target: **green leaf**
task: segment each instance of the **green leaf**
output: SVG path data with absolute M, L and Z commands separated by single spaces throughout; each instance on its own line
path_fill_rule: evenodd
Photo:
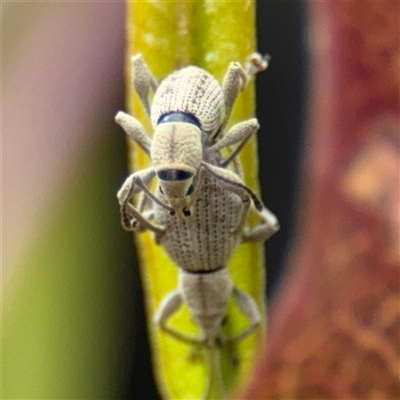
M 125 260 L 120 260 L 120 254 L 126 254 L 127 237 L 121 228 L 115 196 L 118 159 L 120 153 L 116 151 L 110 154 L 110 148 L 116 148 L 115 136 L 119 133 L 108 130 L 99 133 L 98 143 L 69 165 L 69 176 L 60 183 L 58 191 L 50 192 L 45 214 L 29 243 L 22 248 L 18 260 L 7 266 L 15 271 L 3 291 L 2 327 L 2 399 L 55 399 L 114 398 L 118 396 L 125 350 L 121 345 L 126 339 L 126 317 L 133 314 L 132 294 L 134 283 Z
M 233 2 L 203 1 L 169 2 L 161 1 L 128 2 L 127 26 L 128 36 L 126 75 L 131 76 L 130 57 L 135 54 L 141 53 L 157 79 L 162 79 L 174 70 L 185 65 L 192 64 L 205 68 L 221 81 L 231 61 L 243 62 L 248 55 L 255 51 L 254 2 L 250 1 Z M 206 351 L 180 342 L 159 331 L 152 321 L 154 313 L 165 294 L 177 287 L 177 269 L 160 246 L 155 245 L 149 232 L 135 236 L 139 254 L 147 308 L 148 324 L 151 340 L 154 370 L 162 397 L 177 399 L 197 399 L 203 394 L 208 377 L 211 372 L 212 389 L 208 394 L 209 398 L 222 398 L 223 394 L 218 386 L 217 371 L 221 368 L 224 384 L 230 392 L 247 377 L 254 358 L 265 341 L 265 327 L 259 328 L 256 332 L 232 347 L 223 346 L 221 350 L 211 349 L 209 357 L 221 366 L 214 368 L 208 367 Z M 240 245 L 228 264 L 236 286 L 253 296 L 264 314 L 264 268 L 263 249 L 261 243 L 246 243 Z M 245 173 L 245 181 L 254 190 L 258 190 L 257 142 L 253 139 L 242 152 L 241 157 Z M 236 101 L 230 124 L 249 118 L 254 114 L 254 90 L 252 81 Z M 128 93 L 127 98 L 130 110 L 145 126 L 150 133 L 151 127 L 142 107 L 128 79 L 127 83 Z M 230 304 L 224 333 L 236 332 L 246 325 L 245 319 L 233 304 Z M 182 332 L 197 332 L 197 328 L 191 320 L 187 309 L 182 309 L 170 323 Z M 134 144 L 129 153 L 132 170 L 137 170 L 149 165 L 150 159 Z

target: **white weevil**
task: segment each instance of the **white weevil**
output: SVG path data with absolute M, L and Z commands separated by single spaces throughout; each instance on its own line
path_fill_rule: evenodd
M 236 161 L 236 156 L 259 126 L 255 118 L 237 124 L 224 133 L 224 129 L 237 96 L 246 85 L 249 75 L 266 68 L 266 60 L 255 53 L 247 71 L 238 63 L 231 63 L 221 86 L 208 72 L 193 66 L 179 70 L 170 75 L 158 86 L 140 54 L 133 57 L 133 84 L 153 124 L 154 134 L 152 140 L 147 134 L 139 121 L 123 112 L 117 113 L 116 120 L 124 129 L 130 138 L 138 143 L 151 157 L 151 166 L 129 176 L 118 193 L 123 225 L 127 230 L 149 230 L 154 232 L 156 241 L 162 245 L 179 268 L 179 283 L 177 289 L 167 294 L 160 304 L 155 316 L 156 323 L 165 331 L 183 342 L 216 346 L 222 339 L 221 324 L 225 316 L 228 302 L 232 296 L 236 299 L 238 306 L 250 322 L 248 327 L 226 340 L 237 340 L 251 333 L 258 325 L 261 319 L 257 306 L 253 298 L 235 286 L 228 271 L 227 264 L 235 249 L 243 240 L 266 240 L 279 229 L 277 218 L 266 208 L 258 197 L 248 188 L 237 174 L 227 168 L 229 162 Z M 185 303 L 201 332 L 200 336 L 193 336 L 179 331 L 168 325 L 169 318 L 178 310 Z M 251 229 L 244 229 L 252 201 L 262 221 Z M 159 183 L 155 194 L 148 186 L 157 175 Z M 133 195 L 141 191 L 142 196 L 136 208 L 131 201 Z M 148 99 L 150 88 L 156 91 L 151 108 Z M 225 148 L 231 150 L 230 154 L 224 158 L 220 151 Z M 236 148 L 232 150 L 230 146 L 235 144 Z

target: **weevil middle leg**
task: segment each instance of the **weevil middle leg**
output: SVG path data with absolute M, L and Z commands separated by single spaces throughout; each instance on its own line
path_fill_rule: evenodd
M 248 230 L 243 232 L 242 237 L 242 241 L 260 241 L 262 242 L 267 240 L 279 230 L 280 226 L 279 222 L 277 218 L 269 209 L 264 206 L 262 210 L 259 213 L 261 220 L 259 224 Z

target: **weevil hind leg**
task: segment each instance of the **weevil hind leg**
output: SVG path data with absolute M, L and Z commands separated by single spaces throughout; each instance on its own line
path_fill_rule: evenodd
M 257 305 L 255 301 L 252 296 L 241 290 L 235 287 L 232 294 L 236 300 L 237 304 L 239 308 L 249 321 L 249 325 L 244 329 L 242 331 L 231 337 L 226 339 L 231 342 L 235 342 L 240 340 L 252 333 L 261 323 L 261 316 Z
M 147 64 L 144 60 L 141 54 L 134 55 L 131 60 L 132 62 L 132 83 L 143 105 L 148 116 L 150 117 L 151 109 L 150 110 L 149 95 L 150 89 L 156 91 L 158 84 L 156 80 L 152 74 Z
M 178 331 L 168 325 L 169 320 L 179 309 L 183 302 L 183 298 L 180 290 L 176 289 L 168 293 L 162 300 L 158 308 L 154 317 L 154 321 L 162 330 L 175 339 L 187 344 L 196 345 L 205 345 L 205 340 L 202 336 L 198 336 L 186 334 Z

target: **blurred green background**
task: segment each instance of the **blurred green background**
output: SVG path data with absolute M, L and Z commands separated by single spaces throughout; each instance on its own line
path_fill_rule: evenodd
M 151 377 L 140 286 L 131 236 L 121 228 L 116 192 L 126 176 L 126 150 L 124 133 L 113 121 L 116 110 L 124 109 L 124 6 L 122 2 L 98 3 L 1 3 L 2 21 L 2 137 L 3 153 L 2 184 L 2 399 L 85 399 L 104 398 L 156 399 L 157 395 Z M 302 3 L 258 3 L 259 51 L 272 54 L 271 68 L 259 77 L 257 86 L 258 104 L 257 112 L 262 128 L 259 134 L 261 183 L 265 202 L 280 218 L 283 230 L 268 243 L 269 294 L 273 292 L 281 274 L 285 250 L 290 242 L 295 195 L 296 172 L 301 136 L 305 66 L 302 35 L 304 16 Z

